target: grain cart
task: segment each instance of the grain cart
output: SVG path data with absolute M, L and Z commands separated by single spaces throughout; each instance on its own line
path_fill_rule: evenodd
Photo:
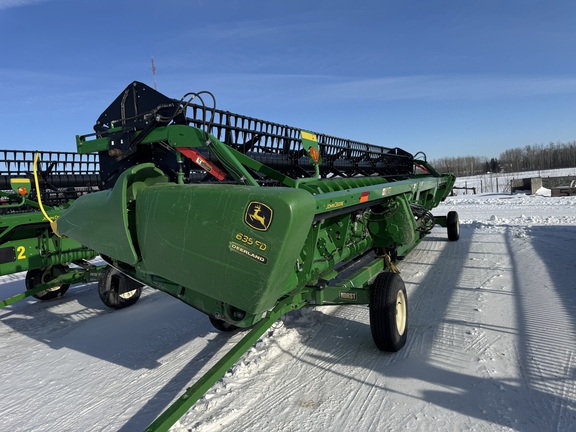
M 283 314 L 310 305 L 369 304 L 371 332 L 376 346 L 383 351 L 397 351 L 406 343 L 408 314 L 406 290 L 394 264 L 408 254 L 437 223 L 448 228 L 449 240 L 459 239 L 458 215 L 453 212 L 444 217 L 435 217 L 429 212 L 449 195 L 455 180 L 453 175 L 439 175 L 429 164 L 400 149 L 379 147 L 277 124 L 207 107 L 204 100 L 213 98 L 209 92 L 189 93 L 179 100 L 172 99 L 137 81 L 128 86 L 97 120 L 94 133 L 76 137 L 79 154 L 99 153 L 100 176 L 107 189 L 80 197 L 56 219 L 56 232 L 97 251 L 110 265 L 99 282 L 101 297 L 129 303 L 130 284 L 133 280 L 165 292 L 205 313 L 216 328 L 225 331 L 251 327 L 245 338 L 151 425 L 150 430 L 167 429 Z
M 99 177 L 97 155 L 83 155 L 71 152 L 37 152 L 21 150 L 0 150 L 0 276 L 27 271 L 25 282 L 27 292 L 0 301 L 0 307 L 4 307 L 17 301 L 32 295 L 41 300 L 48 300 L 62 296 L 69 288 L 70 284 L 87 281 L 96 276 L 99 268 L 86 261 L 95 257 L 96 253 L 70 238 L 61 238 L 55 235 L 50 227 L 49 219 L 57 218 L 72 200 L 82 195 L 98 189 Z M 70 268 L 69 263 L 74 263 L 76 267 Z

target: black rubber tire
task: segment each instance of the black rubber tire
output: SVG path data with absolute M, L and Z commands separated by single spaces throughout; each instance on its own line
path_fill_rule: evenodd
M 39 284 L 46 283 L 60 275 L 64 274 L 68 271 L 68 267 L 63 265 L 54 265 L 54 266 L 38 269 L 29 270 L 26 275 L 25 282 L 26 289 L 30 290 L 37 287 Z M 53 288 L 41 291 L 32 295 L 36 298 L 42 300 L 49 300 L 62 297 L 70 287 L 70 284 L 63 284 Z
M 98 288 L 98 293 L 100 298 L 105 305 L 113 309 L 123 309 L 136 303 L 140 297 L 142 292 L 142 284 L 130 278 L 111 266 L 107 266 L 102 272 L 99 279 Z
M 459 240 L 460 236 L 460 226 L 458 213 L 455 211 L 450 211 L 447 215 L 447 225 L 448 241 L 455 241 Z
M 382 351 L 395 352 L 399 350 L 406 344 L 408 331 L 408 313 L 406 289 L 403 281 L 398 273 L 384 272 L 378 275 L 372 285 L 369 308 L 370 326 L 373 339 L 378 349 Z
M 210 316 L 209 319 L 212 325 L 218 330 L 224 332 L 231 332 L 236 331 L 239 327 L 236 326 L 227 322 Z

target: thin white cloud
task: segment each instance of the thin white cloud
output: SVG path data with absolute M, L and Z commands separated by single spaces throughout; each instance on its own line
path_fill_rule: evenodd
M 41 3 L 46 1 L 48 0 L 0 0 L 0 10 L 2 10 L 26 6 Z
M 498 100 L 551 95 L 576 94 L 576 76 L 460 75 L 431 75 L 397 76 L 374 78 L 349 78 L 325 74 L 284 74 L 226 73 L 213 73 L 208 75 L 195 74 L 195 84 L 215 90 L 219 93 L 244 97 L 249 99 L 278 97 L 290 99 L 304 97 L 324 102 L 353 101 L 391 101 L 406 100 L 437 101 Z M 174 77 L 168 81 L 181 82 L 187 80 Z
M 200 29 L 196 28 L 172 35 L 180 43 L 182 39 L 205 40 L 212 42 L 220 40 L 227 40 L 232 42 L 236 42 L 241 39 L 276 38 L 289 37 L 302 31 L 309 27 L 308 22 L 304 21 L 283 23 L 276 20 L 266 19 L 242 20 L 229 22 L 224 27 L 222 24 L 210 22 L 203 23 Z
M 322 96 L 343 99 L 402 100 L 414 99 L 435 100 L 455 100 L 503 98 L 576 93 L 576 77 L 568 76 L 537 77 L 515 76 L 452 76 L 422 75 L 420 76 L 409 76 L 340 80 L 336 83 L 321 86 L 318 91 Z

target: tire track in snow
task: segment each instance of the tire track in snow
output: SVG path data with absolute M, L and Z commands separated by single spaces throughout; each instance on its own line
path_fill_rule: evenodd
M 507 246 L 513 261 L 518 262 L 541 262 L 548 265 L 526 269 L 517 265 L 514 272 L 515 288 L 517 296 L 518 325 L 522 333 L 519 339 L 519 349 L 527 392 L 530 396 L 529 403 L 534 413 L 533 423 L 549 430 L 565 431 L 576 425 L 576 364 L 574 360 L 576 345 L 576 306 L 568 300 L 576 294 L 573 283 L 576 278 L 576 272 L 573 259 L 573 245 L 576 240 L 576 230 L 548 226 L 532 228 L 529 237 L 521 242 L 512 242 L 508 235 Z
M 240 363 L 238 373 L 224 379 L 219 385 L 225 387 L 224 394 L 218 389 L 211 390 L 207 398 L 210 402 L 200 401 L 180 424 L 190 424 L 187 418 L 196 418 L 194 430 L 216 430 L 220 427 L 233 424 L 237 418 L 241 416 L 244 430 L 262 430 L 268 422 L 262 413 L 272 416 L 286 417 L 286 411 L 292 412 L 291 417 L 298 417 L 300 422 L 287 419 L 280 430 L 301 430 L 303 424 L 312 412 L 317 420 L 325 416 L 327 421 L 333 419 L 333 415 L 326 414 L 325 406 L 343 406 L 359 387 L 354 365 L 342 364 L 342 359 L 349 359 L 358 349 L 350 339 L 354 339 L 359 332 L 370 331 L 366 324 L 356 324 L 348 318 L 359 313 L 367 319 L 367 308 L 350 306 L 346 308 L 330 307 L 299 311 L 304 315 L 288 322 L 287 328 L 264 343 L 282 344 L 282 351 L 277 358 L 270 358 L 269 347 L 262 347 L 262 351 L 258 352 L 258 345 Z M 236 397 L 243 401 L 243 394 L 237 394 L 241 387 L 237 387 L 230 392 L 230 383 L 251 380 L 247 385 L 251 388 L 255 387 L 260 388 L 250 401 L 250 406 L 257 406 L 258 410 L 252 410 L 237 401 Z M 333 388 L 317 384 L 333 381 L 335 375 L 341 378 L 341 386 L 347 388 L 342 399 L 332 394 Z M 250 365 L 254 356 L 264 355 L 264 362 L 254 369 Z M 235 403 L 236 409 L 228 409 L 226 402 Z M 299 337 L 287 336 L 286 332 L 297 332 Z M 212 414 L 216 405 L 220 408 L 218 414 Z M 261 389 L 260 380 L 272 381 L 264 384 Z M 277 383 L 274 377 L 280 375 L 281 379 Z M 345 308 L 350 316 L 341 313 Z M 324 309 L 331 315 L 319 311 Z M 210 406 L 211 401 L 217 404 Z M 369 332 L 365 337 L 370 338 Z
M 3 337 L 9 328 L 9 351 L 3 352 L 2 365 L 9 363 L 16 365 L 0 384 L 3 416 L 0 420 L 0 430 L 20 431 L 73 430 L 121 430 L 127 423 L 134 430 L 142 430 L 164 409 L 171 396 L 178 396 L 202 365 L 202 340 L 211 339 L 197 333 L 208 330 L 215 336 L 205 317 L 178 301 L 155 291 L 147 290 L 136 307 L 120 311 L 113 311 L 103 307 L 93 286 L 84 288 L 72 288 L 64 298 L 48 302 L 34 301 L 17 303 L 2 311 L 0 327 Z M 164 388 L 159 397 L 150 403 L 159 382 Z M 192 332 L 198 335 L 201 341 L 190 341 L 190 328 L 199 329 Z M 218 342 L 209 351 L 218 350 Z M 180 369 L 185 370 L 183 374 L 176 373 Z M 145 406 L 147 413 L 139 412 Z
M 411 321 L 420 320 L 417 335 L 412 332 L 408 355 L 411 362 L 418 359 L 413 378 L 423 394 L 417 404 L 423 410 L 421 415 L 403 422 L 409 429 L 426 430 L 431 424 L 423 423 L 435 418 L 433 425 L 450 429 L 450 420 L 460 424 L 464 415 L 470 428 L 500 425 L 503 429 L 516 427 L 516 418 L 505 407 L 504 400 L 513 390 L 502 381 L 502 377 L 492 374 L 489 362 L 497 355 L 495 346 L 514 337 L 516 331 L 509 316 L 499 317 L 498 324 L 490 324 L 484 308 L 488 301 L 513 305 L 512 295 L 497 286 L 509 277 L 511 264 L 506 254 L 501 249 L 503 230 L 470 224 L 461 226 L 461 238 L 458 244 L 448 244 L 438 253 L 432 252 L 437 246 L 419 248 L 426 261 L 433 260 L 436 266 L 415 281 L 418 287 L 414 296 L 410 299 L 413 309 Z M 422 258 L 416 254 L 407 259 L 410 269 Z M 437 417 L 439 410 L 447 423 L 443 425 Z

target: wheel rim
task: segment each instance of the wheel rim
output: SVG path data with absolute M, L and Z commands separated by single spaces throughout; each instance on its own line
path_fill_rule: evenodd
M 123 299 L 129 299 L 135 295 L 137 290 L 135 289 L 129 291 L 125 291 L 121 293 L 119 293 L 119 297 Z
M 396 304 L 396 325 L 399 335 L 403 335 L 405 331 L 406 327 L 407 310 L 406 305 L 406 299 L 403 291 L 398 291 L 397 295 Z
M 53 277 L 54 276 L 52 273 L 51 268 L 47 268 L 42 274 L 40 280 L 40 284 L 44 284 L 49 282 Z M 43 295 L 49 292 L 52 292 L 57 291 L 61 289 L 62 285 L 59 285 L 54 287 L 43 290 L 37 294 L 39 295 Z

